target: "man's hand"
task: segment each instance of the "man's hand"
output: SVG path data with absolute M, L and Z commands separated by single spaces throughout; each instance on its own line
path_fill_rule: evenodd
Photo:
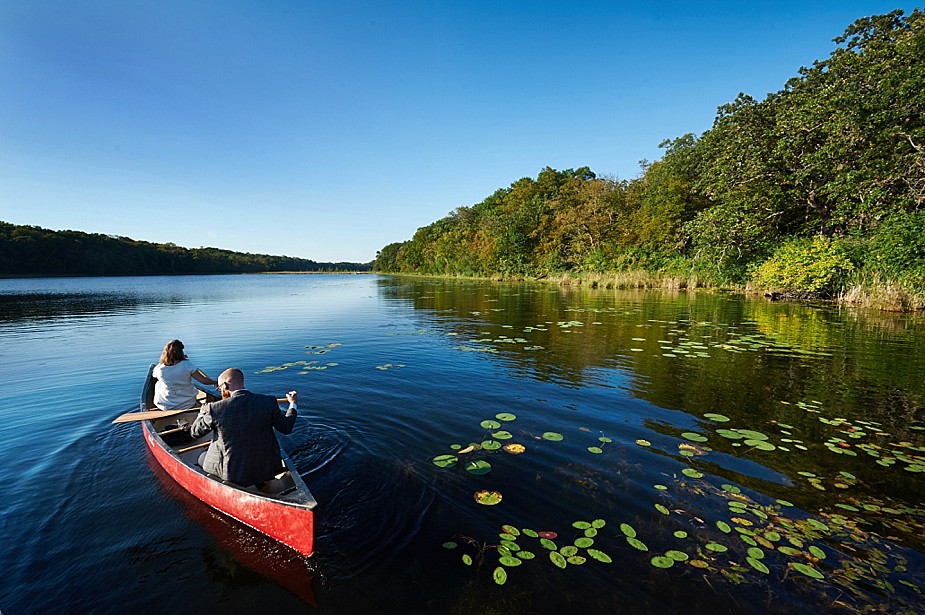
M 287 399 L 289 403 L 294 405 L 297 404 L 297 392 L 295 391 L 291 391 L 287 393 Z

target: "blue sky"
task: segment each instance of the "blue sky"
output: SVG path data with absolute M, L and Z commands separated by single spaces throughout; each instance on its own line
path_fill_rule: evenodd
M 835 47 L 831 40 L 858 18 L 901 8 L 908 14 L 916 4 L 856 0 L 754 2 L 436 2 L 111 0 L 107 1 L 8 0 L 0 6 L 0 221 L 123 236 L 141 240 L 302 257 L 320 261 L 369 262 L 385 244 L 409 239 L 417 229 L 547 166 L 560 169 L 588 166 L 598 174 L 630 180 L 639 174 L 639 160 L 661 158 L 660 142 L 689 132 L 700 134 L 711 126 L 717 108 L 744 91 L 760 100 Z

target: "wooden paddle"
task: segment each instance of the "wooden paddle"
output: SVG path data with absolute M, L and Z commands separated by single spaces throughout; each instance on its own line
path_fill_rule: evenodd
M 128 412 L 117 417 L 111 423 L 135 422 L 139 421 L 150 420 L 167 417 L 186 412 L 193 411 L 199 411 L 198 406 L 193 408 L 166 410 L 152 410 Z M 277 398 L 278 403 L 288 402 L 288 398 Z
M 123 414 L 115 418 L 111 423 L 118 423 L 131 422 L 156 419 L 171 416 L 182 413 L 192 411 L 199 411 L 198 407 L 193 408 L 166 410 L 158 410 L 136 411 Z

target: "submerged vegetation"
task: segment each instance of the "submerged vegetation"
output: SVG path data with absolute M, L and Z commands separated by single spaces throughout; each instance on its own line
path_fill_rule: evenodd
M 229 273 L 369 271 L 372 265 L 355 263 L 322 263 L 300 258 L 236 252 L 207 247 L 188 249 L 170 243 L 159 244 L 100 234 L 93 234 L 76 231 L 55 231 L 33 226 L 15 225 L 0 221 L 0 276 L 36 276 L 157 275 Z
M 444 218 L 418 230 L 411 240 L 382 247 L 374 264 L 377 271 L 434 275 L 547 279 L 621 287 L 746 287 L 777 295 L 829 297 L 885 309 L 925 309 L 925 14 L 917 9 L 906 17 L 902 11 L 860 19 L 846 29 L 828 58 L 799 69 L 799 74 L 761 102 L 744 93 L 719 108 L 712 128 L 697 137 L 691 133 L 663 143 L 663 159 L 643 164 L 640 176 L 630 181 L 599 177 L 589 167 L 560 171 L 547 167 L 534 178 L 522 178 L 471 207 L 460 207 Z

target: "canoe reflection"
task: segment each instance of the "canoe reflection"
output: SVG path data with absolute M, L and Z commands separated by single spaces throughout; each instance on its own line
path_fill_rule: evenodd
M 317 607 L 313 591 L 313 575 L 309 561 L 297 552 L 251 528 L 222 514 L 198 499 L 175 482 L 148 451 L 147 462 L 160 484 L 172 498 L 180 502 L 186 515 L 209 532 L 220 546 L 230 552 L 236 561 L 257 573 L 279 584 L 312 606 Z

